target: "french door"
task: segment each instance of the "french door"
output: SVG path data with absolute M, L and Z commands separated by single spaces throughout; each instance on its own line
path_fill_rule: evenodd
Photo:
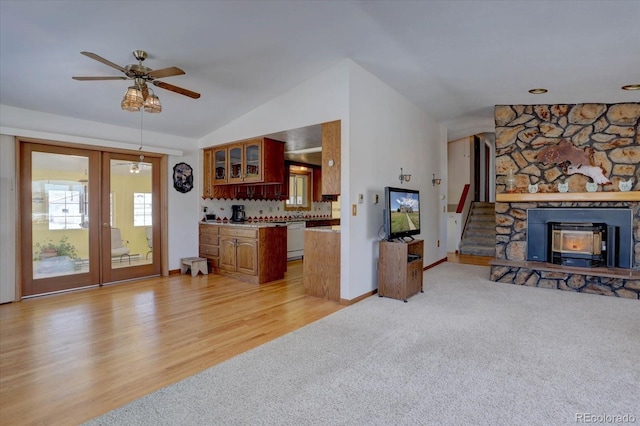
M 138 154 L 119 153 L 54 145 L 22 142 L 20 146 L 21 212 L 21 253 L 22 297 L 108 283 L 160 274 L 160 245 L 153 243 L 160 241 L 160 157 L 142 157 Z

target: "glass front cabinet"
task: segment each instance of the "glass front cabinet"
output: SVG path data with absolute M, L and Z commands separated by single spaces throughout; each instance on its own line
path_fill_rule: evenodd
M 248 193 L 247 188 L 251 187 L 251 193 L 258 197 L 270 199 L 280 199 L 284 183 L 284 142 L 262 137 L 232 143 L 204 149 L 204 166 L 210 168 L 210 174 L 204 173 L 203 198 L 235 198 L 234 194 L 236 195 Z M 209 185 L 209 181 L 213 183 L 212 189 Z M 270 185 L 278 185 L 272 189 Z M 255 184 L 261 184 L 258 188 Z
M 214 185 L 219 184 L 226 184 L 228 180 L 227 148 L 225 147 L 213 148 L 213 159 L 214 165 L 213 172 L 214 170 L 213 183 Z
M 262 161 L 262 139 L 258 140 L 243 143 L 244 157 L 245 160 L 243 181 L 244 183 L 255 182 L 261 182 L 263 173 Z

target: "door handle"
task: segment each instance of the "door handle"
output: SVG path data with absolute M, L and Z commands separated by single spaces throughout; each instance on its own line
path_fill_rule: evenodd
M 105 228 L 109 228 L 110 226 L 109 224 L 105 222 L 104 224 L 103 222 L 103 227 Z

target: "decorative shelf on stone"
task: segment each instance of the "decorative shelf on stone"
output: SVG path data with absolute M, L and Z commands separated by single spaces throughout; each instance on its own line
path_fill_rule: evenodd
M 611 201 L 615 202 L 622 201 L 640 201 L 640 191 L 618 191 L 614 192 L 582 192 L 550 193 L 502 193 L 496 194 L 496 202 L 542 202 L 549 201 L 553 202 L 572 201 L 584 201 L 588 202 L 595 201 Z

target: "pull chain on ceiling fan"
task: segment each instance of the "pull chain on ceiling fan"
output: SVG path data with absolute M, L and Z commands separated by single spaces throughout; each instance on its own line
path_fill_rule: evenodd
M 147 57 L 147 53 L 142 50 L 136 50 L 133 53 L 134 57 L 138 60 L 138 64 L 131 64 L 123 67 L 105 59 L 94 53 L 83 51 L 81 54 L 123 72 L 125 76 L 72 77 L 73 79 L 81 81 L 110 80 L 133 80 L 135 84 L 128 88 L 121 103 L 121 108 L 124 110 L 134 112 L 143 110 L 150 113 L 158 113 L 162 111 L 162 106 L 159 99 L 147 85 L 148 82 L 158 87 L 195 99 L 199 98 L 200 94 L 186 89 L 156 80 L 158 78 L 168 77 L 186 74 L 183 70 L 177 67 L 170 67 L 154 70 L 143 65 L 142 63 Z

